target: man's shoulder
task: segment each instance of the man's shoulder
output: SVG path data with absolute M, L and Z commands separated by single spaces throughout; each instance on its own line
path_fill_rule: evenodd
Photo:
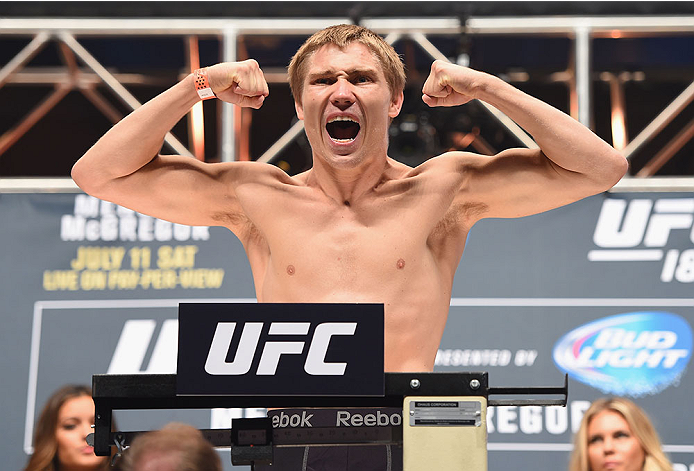
M 457 172 L 464 172 L 466 169 L 479 163 L 488 156 L 481 155 L 467 152 L 457 151 L 450 151 L 428 159 L 416 167 L 412 168 L 407 176 L 412 176 L 433 174 Z
M 252 161 L 245 161 L 241 162 L 233 162 L 213 164 L 218 166 L 218 173 L 222 178 L 226 178 L 237 184 L 254 183 L 270 185 L 301 185 L 300 181 L 295 177 L 290 176 L 280 168 L 274 165 L 270 164 Z

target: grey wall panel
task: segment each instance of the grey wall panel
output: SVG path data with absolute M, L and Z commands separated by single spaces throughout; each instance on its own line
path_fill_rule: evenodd
M 686 336 L 694 324 L 694 195 L 685 193 L 632 193 L 595 196 L 561 209 L 518 220 L 483 220 L 473 228 L 455 280 L 451 310 L 437 358 L 437 371 L 489 371 L 491 386 L 561 385 L 564 373 L 553 357 L 553 349 L 566 334 L 613 316 L 637 312 L 666 312 L 685 322 L 660 343 L 654 336 L 648 355 L 659 349 L 673 355 L 669 371 L 664 358 L 654 368 L 622 366 L 608 372 L 613 376 L 641 374 L 646 382 L 654 380 L 654 371 L 679 373 L 672 382 L 664 381 L 653 394 L 633 394 L 634 400 L 649 412 L 678 471 L 694 470 L 694 415 L 686 393 L 694 388 L 694 380 L 687 368 L 691 363 L 691 339 L 687 347 Z M 3 243 L 0 287 L 2 399 L 0 409 L 5 424 L 21 424 L 3 428 L 0 450 L 10 470 L 23 467 L 35 416 L 52 390 L 67 382 L 89 383 L 92 373 L 149 371 L 173 372 L 176 308 L 181 299 L 251 300 L 255 297 L 250 270 L 240 242 L 225 229 L 176 227 L 76 194 L 1 194 L 0 199 L 0 239 Z M 606 392 L 586 383 L 579 373 L 570 375 L 568 408 L 493 408 L 490 424 L 490 469 L 565 469 L 573 429 L 588 403 Z M 155 428 L 170 420 L 182 420 L 200 427 L 226 424 L 230 415 L 253 415 L 253 411 L 204 411 L 155 411 L 145 414 L 123 412 L 116 416 L 124 430 Z M 634 327 L 616 324 L 609 328 L 634 331 L 645 342 L 633 351 L 648 347 L 648 332 L 671 328 L 657 323 L 665 317 L 653 314 L 648 323 Z M 606 342 L 596 327 L 576 351 Z M 618 350 L 625 345 L 603 345 L 603 350 Z M 119 350 L 120 341 L 129 348 Z

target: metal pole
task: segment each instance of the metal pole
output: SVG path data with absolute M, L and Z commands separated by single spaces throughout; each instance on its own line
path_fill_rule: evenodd
M 576 74 L 576 83 L 578 107 L 578 121 L 587 127 L 591 129 L 592 113 L 592 94 L 591 71 L 591 28 L 587 25 L 580 25 L 575 28 L 574 48 L 575 46 Z
M 34 39 L 26 46 L 11 60 L 0 70 L 0 88 L 4 85 L 11 75 L 29 61 L 42 47 L 51 36 L 47 33 L 43 31 L 34 37 Z
M 643 145 L 662 129 L 681 111 L 694 99 L 694 81 L 677 97 L 650 123 L 624 148 L 623 155 L 628 159 Z
M 18 124 L 12 129 L 0 136 L 0 156 L 10 147 L 22 137 L 25 133 L 54 107 L 66 94 L 72 90 L 72 84 L 59 84 L 52 93 L 35 108 Z
M 384 37 L 384 41 L 390 45 L 392 45 L 396 42 L 401 38 L 401 34 L 399 33 L 393 32 Z
M 688 142 L 694 137 L 694 120 L 692 120 L 647 163 L 636 175 L 636 177 L 649 177 L 653 175 L 666 163 Z
M 493 106 L 481 100 L 477 100 L 493 116 L 528 148 L 537 149 L 539 147 L 529 135 L 525 131 L 506 115 Z M 433 58 L 450 62 L 448 58 L 442 53 L 421 33 L 413 33 L 409 36 L 416 42 Z
M 134 110 L 141 106 L 140 102 L 109 72 L 84 48 L 80 45 L 72 35 L 63 31 L 58 36 L 80 59 L 98 75 L 116 94 L 120 98 L 129 106 Z M 166 135 L 164 141 L 174 149 L 178 154 L 186 156 L 193 157 L 186 147 L 169 132 Z
M 114 124 L 115 124 L 123 118 L 123 115 L 95 90 L 93 86 L 89 85 L 90 86 L 83 86 L 79 87 L 80 90 L 85 97 L 106 117 Z
M 233 28 L 240 34 L 268 34 L 307 35 L 331 25 L 350 23 L 352 19 L 345 17 L 323 18 L 221 18 L 217 19 L 197 18 L 125 18 L 121 19 L 91 18 L 0 18 L 0 35 L 32 35 L 38 30 L 53 32 L 68 30 L 78 35 L 187 35 L 191 34 L 202 35 L 222 34 L 224 28 Z M 595 33 L 608 33 L 616 29 L 629 33 L 648 35 L 663 33 L 690 33 L 694 27 L 694 15 L 668 16 L 642 15 L 638 16 L 607 16 L 603 17 L 589 16 L 529 16 L 519 21 L 519 17 L 471 17 L 466 20 L 468 34 L 573 34 L 577 24 L 588 24 Z M 455 17 L 429 18 L 363 17 L 360 23 L 382 35 L 395 31 L 406 33 L 414 31 L 439 34 L 456 34 L 460 27 L 460 19 Z
M 259 162 L 268 163 L 298 136 L 299 136 L 304 129 L 304 122 L 300 120 L 293 124 L 290 129 L 277 140 L 261 157 L 256 160 Z
M 223 101 L 222 106 L 221 133 L 222 138 L 221 151 L 221 161 L 226 162 L 232 162 L 236 160 L 235 151 L 236 144 L 234 110 L 234 105 Z M 223 38 L 223 60 L 226 62 L 235 62 L 237 59 L 237 31 L 233 28 L 224 29 Z
M 192 148 L 194 156 L 201 161 L 205 161 L 204 117 L 203 102 L 199 100 L 191 109 L 188 114 L 188 128 L 189 144 Z M 187 48 L 188 68 L 190 72 L 200 68 L 199 53 L 199 42 L 197 36 L 192 35 L 187 37 Z

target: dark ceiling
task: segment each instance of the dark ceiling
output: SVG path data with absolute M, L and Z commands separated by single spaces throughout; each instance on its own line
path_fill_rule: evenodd
M 149 1 L 97 2 L 0 2 L 0 17 L 60 17 L 73 18 L 96 17 L 279 17 L 369 17 L 434 17 L 471 16 L 617 15 L 670 15 L 694 13 L 694 3 L 687 1 L 478 1 L 395 1 L 238 1 L 197 1 L 153 2 Z
M 392 2 L 0 2 L 0 18 L 144 18 L 349 17 L 355 22 L 364 17 L 457 17 L 582 15 L 587 16 L 694 15 L 694 2 L 397 2 L 397 9 Z M 604 80 L 604 73 L 633 77 L 623 82 L 628 137 L 633 138 L 694 80 L 694 33 L 627 38 L 595 38 L 593 44 L 594 131 L 611 143 L 610 84 Z M 432 60 L 413 41 L 403 40 L 395 45 L 409 69 L 405 108 L 391 130 L 391 155 L 413 165 L 434 154 L 460 146 L 460 135 L 475 134 L 482 145 L 469 149 L 477 152 L 486 147 L 496 152 L 518 144 L 514 137 L 505 132 L 476 104 L 467 105 L 462 112 L 442 109 L 432 113 L 417 96 Z M 566 112 L 570 105 L 568 84 L 551 78 L 569 69 L 573 48 L 570 37 L 508 36 L 468 36 L 463 42 L 460 35 L 433 35 L 430 39 L 443 54 L 454 59 L 464 47 L 470 56 L 470 67 L 504 77 L 514 85 Z M 0 176 L 68 176 L 72 165 L 112 124 L 81 92 L 71 91 L 0 156 Z M 172 85 L 186 68 L 186 49 L 182 37 L 80 37 L 80 43 L 110 71 L 147 76 L 147 83 L 126 84 L 131 93 L 143 102 Z M 256 158 L 295 121 L 293 105 L 286 83 L 271 84 L 271 98 L 261 110 L 252 112 L 252 123 L 248 129 L 250 158 Z M 55 89 L 52 84 L 24 84 L 14 81 L 0 88 L 0 151 L 3 138 Z M 242 36 L 240 53 L 257 59 L 263 68 L 283 69 L 304 37 Z M 694 121 L 694 105 L 690 104 L 655 138 L 633 156 L 630 173 L 634 174 Z M 275 161 L 291 174 L 310 166 L 310 148 L 301 136 Z M 658 175 L 694 175 L 694 143 L 691 139 L 659 170 Z M 206 128 L 206 160 L 219 159 L 219 108 L 210 102 L 205 104 Z M 52 42 L 33 58 L 26 70 L 50 70 L 65 66 L 58 43 Z M 27 37 L 0 34 L 0 69 L 30 41 Z M 201 65 L 208 65 L 220 60 L 220 39 L 203 37 L 200 42 Z M 130 111 L 103 85 L 96 88 L 120 115 Z M 185 145 L 188 141 L 185 118 L 173 131 Z M 527 78 L 514 81 L 519 74 Z

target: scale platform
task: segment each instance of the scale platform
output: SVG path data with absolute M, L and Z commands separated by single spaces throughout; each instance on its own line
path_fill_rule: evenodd
M 489 387 L 488 372 L 430 372 L 426 373 L 385 373 L 384 396 L 294 396 L 272 395 L 236 396 L 220 395 L 177 395 L 177 374 L 159 375 L 146 374 L 128 375 L 94 375 L 92 383 L 95 406 L 95 425 L 92 437 L 95 455 L 110 456 L 113 445 L 121 450 L 129 446 L 134 437 L 144 431 L 112 431 L 112 413 L 117 410 L 237 408 L 257 407 L 290 409 L 295 408 L 363 408 L 373 410 L 384 408 L 401 411 L 401 424 L 393 420 L 383 426 L 365 427 L 342 427 L 325 424 L 308 427 L 273 427 L 270 418 L 250 419 L 234 419 L 230 429 L 206 429 L 200 431 L 215 447 L 231 447 L 233 464 L 272 463 L 272 447 L 303 446 L 403 444 L 405 471 L 418 469 L 422 460 L 432 464 L 433 457 L 421 451 L 431 449 L 431 441 L 446 449 L 447 461 L 439 464 L 457 470 L 456 460 L 464 459 L 474 469 L 486 469 L 486 410 L 488 406 L 566 405 L 568 393 L 568 377 L 564 376 L 564 385 L 554 387 Z M 467 443 L 472 448 L 468 449 L 460 443 Z

